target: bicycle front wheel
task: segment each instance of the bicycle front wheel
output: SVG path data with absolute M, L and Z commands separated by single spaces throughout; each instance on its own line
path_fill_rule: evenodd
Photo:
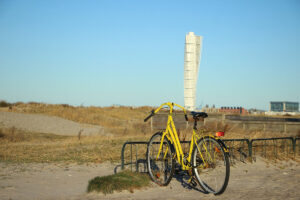
M 173 150 L 170 141 L 165 137 L 162 143 L 162 134 L 163 133 L 159 132 L 155 134 L 154 134 L 150 140 L 148 144 L 147 153 L 147 163 L 149 174 L 152 180 L 159 185 L 164 186 L 168 185 L 171 180 L 174 173 L 175 163 L 175 162 L 172 156 L 173 154 Z
M 194 147 L 192 155 L 192 161 L 193 171 L 196 178 L 202 188 L 207 192 L 212 193 L 216 195 L 222 194 L 225 190 L 228 184 L 230 171 L 230 165 L 228 155 L 224 150 L 222 144 L 215 139 L 211 137 L 204 137 L 197 142 Z

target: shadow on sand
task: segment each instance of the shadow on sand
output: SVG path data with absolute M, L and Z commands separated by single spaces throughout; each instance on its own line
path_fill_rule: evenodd
M 194 184 L 192 184 L 187 181 L 191 178 L 190 177 L 186 171 L 181 170 L 181 166 L 177 164 L 175 166 L 175 172 L 173 177 L 173 181 L 174 179 L 179 182 L 180 182 L 183 187 L 189 190 L 195 190 L 204 194 L 209 194 L 203 190 L 196 182 L 194 182 Z M 145 159 L 140 159 L 136 162 L 130 163 L 125 163 L 124 166 L 127 169 L 132 171 L 136 171 L 142 173 L 148 173 L 147 167 L 147 163 Z M 122 166 L 121 165 L 117 165 L 114 169 L 114 173 L 117 173 L 121 171 L 122 170 Z
M 209 194 L 201 188 L 198 183 L 194 182 L 194 184 L 189 183 L 190 176 L 189 176 L 187 171 L 183 171 L 180 166 L 176 166 L 175 171 L 173 178 L 174 178 L 179 182 L 180 182 L 183 187 L 189 190 L 195 190 L 204 194 Z

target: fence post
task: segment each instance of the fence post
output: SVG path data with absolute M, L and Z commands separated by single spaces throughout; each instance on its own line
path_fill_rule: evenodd
M 296 138 L 292 138 L 292 146 L 294 154 L 296 153 Z
M 287 133 L 287 127 L 286 122 L 282 123 L 284 124 L 284 133 Z
M 131 152 L 130 157 L 131 169 L 131 173 L 132 171 L 132 142 L 130 145 Z
M 277 148 L 278 144 L 277 146 L 278 143 L 276 142 L 278 141 L 273 139 L 273 143 L 275 143 L 275 157 L 277 160 Z
M 264 140 L 263 143 L 264 143 L 263 146 L 263 156 L 266 158 L 267 157 L 266 152 L 266 143 L 267 145 L 266 140 Z
M 138 172 L 139 165 L 138 160 L 138 146 L 136 143 L 135 147 L 136 145 L 136 172 Z
M 252 144 L 253 140 L 250 140 L 248 144 L 249 156 L 252 160 Z
M 125 142 L 123 145 L 121 152 L 121 169 L 124 170 L 124 154 L 125 148 L 128 142 Z
M 222 116 L 222 120 L 220 121 L 222 121 L 222 125 L 226 125 L 225 124 L 226 117 L 224 113 Z

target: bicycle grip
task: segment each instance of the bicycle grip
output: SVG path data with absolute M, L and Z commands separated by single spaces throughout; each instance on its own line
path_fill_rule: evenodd
M 144 119 L 144 122 L 148 121 L 154 114 L 154 110 L 152 110 L 150 115 Z

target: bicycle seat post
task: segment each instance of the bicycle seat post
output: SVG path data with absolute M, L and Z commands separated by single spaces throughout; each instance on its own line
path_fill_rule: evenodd
M 197 130 L 197 119 L 194 118 L 194 124 L 193 129 L 196 130 Z

